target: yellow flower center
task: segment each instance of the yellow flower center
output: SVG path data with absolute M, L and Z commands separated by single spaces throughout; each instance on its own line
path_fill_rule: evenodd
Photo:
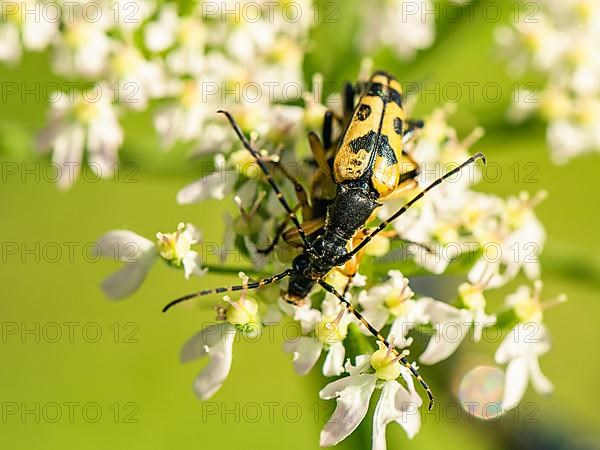
M 397 316 L 401 316 L 405 315 L 408 311 L 411 304 L 410 299 L 413 293 L 407 287 L 407 289 L 410 294 L 408 296 L 405 288 L 404 292 L 401 288 L 394 288 L 387 295 L 384 300 L 385 305 L 393 315 Z
M 481 286 L 471 284 L 471 283 L 466 282 L 459 285 L 458 291 L 462 301 L 466 307 L 472 310 L 479 310 L 481 311 L 485 309 L 486 301 Z
M 249 325 L 254 325 L 258 326 L 260 324 L 258 316 L 258 304 L 253 298 L 244 298 L 230 304 L 226 311 L 226 318 L 228 322 L 234 325 L 246 326 Z
M 543 312 L 541 303 L 536 299 L 532 297 L 523 297 L 514 305 L 514 309 L 515 313 L 520 321 L 525 323 L 530 322 L 541 322 L 543 317 Z
M 315 327 L 315 334 L 319 341 L 325 344 L 334 344 L 342 341 L 346 338 L 347 334 L 347 325 L 344 324 L 338 321 L 333 321 L 322 319 Z
M 229 157 L 229 162 L 234 168 L 237 172 L 243 174 L 249 178 L 255 179 L 260 175 L 260 170 L 256 163 L 254 157 L 245 149 L 241 149 L 233 152 Z
M 376 376 L 380 379 L 389 381 L 394 380 L 400 376 L 401 370 L 400 362 L 395 361 L 396 355 L 387 348 L 380 342 L 378 342 L 379 349 L 371 355 L 371 365 L 375 371 Z
M 187 81 L 184 85 L 180 97 L 180 103 L 186 108 L 190 108 L 197 105 L 201 102 L 201 97 L 200 90 L 198 84 L 194 81 Z
M 181 232 L 185 229 L 185 224 L 180 224 L 177 231 L 173 233 L 157 233 L 157 245 L 161 257 L 167 261 L 179 264 L 183 258 L 190 250 L 192 244 L 190 239 L 187 234 Z
M 95 120 L 99 115 L 100 109 L 97 102 L 90 102 L 80 99 L 76 103 L 74 107 L 74 113 L 77 120 L 82 123 L 88 124 Z
M 543 118 L 550 120 L 562 118 L 568 116 L 571 110 L 571 99 L 563 92 L 553 89 L 543 95 L 541 99 L 540 112 Z

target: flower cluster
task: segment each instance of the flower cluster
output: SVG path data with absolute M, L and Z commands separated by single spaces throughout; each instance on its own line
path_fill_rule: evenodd
M 168 149 L 178 142 L 185 142 L 197 151 L 227 149 L 232 146 L 231 135 L 215 112 L 224 108 L 232 110 L 237 116 L 244 131 L 259 131 L 264 138 L 282 137 L 289 130 L 274 127 L 271 105 L 281 103 L 279 113 L 287 118 L 291 128 L 298 117 L 297 107 L 282 105 L 299 99 L 303 87 L 302 65 L 312 19 L 309 0 L 294 1 L 292 17 L 286 2 L 243 2 L 211 4 L 225 10 L 209 8 L 202 1 L 189 9 L 170 2 L 162 3 L 151 0 L 120 2 L 109 0 L 69 3 L 28 0 L 3 5 L 0 19 L 0 61 L 17 64 L 24 50 L 49 52 L 52 72 L 64 79 L 70 90 L 53 92 L 49 99 L 51 106 L 48 125 L 41 133 L 38 142 L 39 151 L 50 152 L 60 168 L 80 167 L 87 151 L 89 165 L 100 177 L 112 176 L 124 135 L 119 119 L 126 114 L 151 109 L 154 115 L 153 124 L 163 147 Z M 66 189 L 75 179 L 70 170 L 61 170 L 58 186 Z
M 546 195 L 544 191 L 531 195 L 525 192 L 507 199 L 473 190 L 473 184 L 482 178 L 478 168 L 469 167 L 432 190 L 366 247 L 355 264 L 358 271 L 349 277 L 342 268 L 333 269 L 326 279 L 369 323 L 387 337 L 386 344 L 375 338 L 356 314 L 352 314 L 334 295 L 315 288 L 301 305 L 288 304 L 277 288 L 253 290 L 259 284 L 241 272 L 240 296 L 235 301 L 228 295 L 217 309 L 217 323 L 202 330 L 186 343 L 181 354 L 182 362 L 207 357 L 211 360 L 195 380 L 194 388 L 199 397 L 206 400 L 222 386 L 230 370 L 235 335 L 260 336 L 262 328 L 290 320 L 298 325 L 299 336 L 283 344 L 298 374 L 305 375 L 319 365 L 324 376 L 337 378 L 319 392 L 322 399 L 335 399 L 338 406 L 321 433 L 321 446 L 332 446 L 344 439 L 365 419 L 373 392 L 381 390 L 373 418 L 373 449 L 385 449 L 385 426 L 396 421 L 411 438 L 420 430 L 422 401 L 411 373 L 417 366 L 403 363 L 416 336 L 430 339 L 417 361 L 430 366 L 451 357 L 465 340 L 481 341 L 486 328 L 494 327 L 507 333 L 496 353 L 497 364 L 507 366 L 502 397 L 496 400 L 504 412 L 518 404 L 530 381 L 538 392 L 549 392 L 553 387 L 540 370 L 538 358 L 549 350 L 548 332 L 542 322 L 544 308 L 565 301 L 564 295 L 542 303 L 539 258 L 545 239 L 544 229 L 533 210 Z M 261 279 L 288 267 L 292 258 L 302 251 L 289 219 L 251 154 L 239 146 L 227 151 L 215 152 L 215 172 L 183 188 L 176 197 L 180 204 L 233 197 L 240 213 L 226 216 L 224 264 L 232 248 L 249 262 L 243 270 Z M 379 220 L 385 219 L 437 178 L 470 157 L 470 148 L 484 132 L 478 128 L 462 140 L 448 123 L 450 108 L 441 108 L 424 118 L 424 125 L 404 148 L 419 167 L 420 175 L 379 209 Z M 248 133 L 260 159 L 311 233 L 310 216 L 320 200 L 330 198 L 317 166 L 301 143 L 273 146 L 259 133 Z M 157 245 L 143 239 L 147 255 L 159 255 L 175 268 L 183 266 L 187 275 L 198 271 L 185 267 L 188 260 L 198 269 L 204 257 L 188 249 L 198 238 L 183 235 L 190 225 L 171 235 L 159 234 Z M 494 307 L 493 291 L 514 281 L 520 273 L 533 282 L 534 290 L 523 284 L 502 303 Z M 302 133 L 311 127 L 308 118 L 327 109 L 318 94 L 300 108 Z M 440 275 L 428 284 L 439 287 L 437 296 L 427 295 L 414 287 L 412 276 L 420 274 Z M 444 273 L 461 274 L 463 281 L 457 286 L 449 285 Z M 287 118 L 275 111 L 273 120 L 276 128 L 286 124 Z M 365 235 L 360 231 L 349 246 L 356 245 Z M 102 247 L 111 248 L 106 237 L 101 240 Z
M 600 42 L 600 5 L 592 0 L 545 0 L 536 4 L 539 9 L 533 14 L 522 13 L 512 27 L 500 27 L 495 35 L 498 44 L 510 60 L 509 72 L 520 77 L 530 71 L 542 76 L 542 84 L 538 89 L 534 83 L 527 84 L 515 95 L 514 103 L 509 111 L 509 119 L 520 121 L 535 114 L 548 124 L 546 135 L 555 163 L 563 163 L 582 153 L 600 150 L 600 134 L 596 126 L 600 112 L 600 68 L 596 56 L 596 50 Z
M 436 23 L 439 23 L 440 16 L 449 15 L 462 15 L 460 8 L 472 0 L 450 0 L 454 5 L 450 6 L 442 2 L 436 2 L 429 0 L 376 0 L 363 10 L 363 18 L 357 38 L 358 47 L 368 54 L 382 47 L 391 49 L 398 58 L 405 59 L 412 59 L 419 51 L 424 50 L 432 46 L 436 37 Z

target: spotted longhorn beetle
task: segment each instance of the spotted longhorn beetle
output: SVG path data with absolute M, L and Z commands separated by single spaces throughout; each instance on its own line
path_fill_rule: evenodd
M 176 304 L 196 297 L 241 290 L 254 289 L 289 278 L 285 300 L 298 306 L 317 284 L 332 294 L 382 343 L 393 351 L 400 362 L 409 369 L 425 390 L 429 398 L 429 410 L 433 407 L 434 397 L 428 385 L 409 361 L 389 343 L 335 287 L 324 280 L 331 270 L 344 265 L 358 254 L 373 238 L 435 187 L 478 159 L 486 160 L 482 153 L 477 153 L 430 184 L 386 220 L 367 233 L 357 245 L 350 245 L 360 231 L 364 231 L 368 220 L 384 199 L 414 180 L 418 172 L 416 164 L 403 150 L 407 135 L 412 133 L 402 106 L 402 89 L 397 80 L 386 72 L 379 71 L 374 73 L 362 89 L 362 93 L 347 122 L 338 142 L 330 174 L 336 187 L 334 198 L 327 206 L 324 226 L 317 232 L 307 235 L 297 216 L 286 200 L 261 157 L 242 132 L 232 116 L 227 111 L 218 111 L 225 115 L 243 145 L 253 156 L 294 226 L 302 243 L 303 252 L 294 258 L 291 268 L 265 279 L 240 285 L 203 290 L 178 298 L 164 307 L 163 313 Z M 313 132 L 308 138 L 314 153 L 327 148 L 329 143 L 321 143 Z

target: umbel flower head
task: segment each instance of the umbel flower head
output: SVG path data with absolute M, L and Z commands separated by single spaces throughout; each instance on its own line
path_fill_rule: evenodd
M 544 303 L 539 301 L 539 281 L 533 293 L 522 287 L 499 308 L 495 308 L 495 289 L 512 283 L 519 274 L 537 281 L 541 273 L 539 259 L 545 240 L 545 231 L 534 210 L 546 193 L 523 193 L 507 199 L 475 191 L 473 185 L 482 179 L 477 169 L 433 189 L 353 258 L 324 277 L 348 304 L 344 306 L 337 296 L 316 287 L 297 305 L 286 303 L 286 280 L 266 286 L 264 280 L 289 268 L 294 257 L 303 251 L 299 234 L 290 226 L 290 214 L 281 207 L 278 198 L 284 196 L 309 233 L 318 233 L 322 223 L 311 216 L 313 199 L 327 203 L 336 190 L 325 184 L 318 163 L 309 159 L 300 137 L 318 122 L 315 117 L 329 102 L 319 94 L 299 106 L 274 113 L 268 103 L 256 108 L 271 120 L 253 122 L 242 114 L 242 131 L 257 150 L 256 160 L 237 144 L 211 147 L 215 171 L 181 188 L 175 201 L 191 205 L 209 199 L 232 200 L 235 213 L 227 212 L 224 221 L 224 246 L 219 265 L 209 267 L 214 273 L 240 271 L 241 284 L 201 292 L 228 293 L 217 308 L 217 320 L 186 341 L 181 352 L 182 362 L 210 359 L 193 383 L 198 398 L 208 399 L 222 387 L 232 367 L 233 347 L 236 337 L 258 337 L 265 327 L 288 321 L 298 325 L 299 336 L 283 344 L 298 375 L 318 371 L 333 379 L 318 393 L 322 399 L 336 399 L 336 409 L 321 433 L 321 446 L 332 446 L 346 438 L 366 418 L 373 393 L 380 391 L 373 419 L 373 449 L 386 449 L 386 426 L 396 421 L 411 438 L 420 430 L 422 401 L 411 374 L 417 368 L 404 359 L 417 336 L 427 341 L 423 352 L 414 356 L 427 368 L 460 353 L 469 335 L 476 344 L 483 339 L 485 329 L 496 326 L 509 334 L 496 352 L 496 362 L 507 367 L 503 411 L 519 402 L 529 381 L 541 392 L 548 392 L 550 384 L 539 369 L 538 358 L 551 348 L 544 330 L 534 346 L 516 338 L 527 321 L 541 322 Z M 379 220 L 385 220 L 446 171 L 467 159 L 482 130 L 478 128 L 462 140 L 447 121 L 452 108 L 440 108 L 425 119 L 424 125 L 404 148 L 423 170 L 404 192 L 383 204 L 374 218 L 347 243 L 347 251 L 357 246 Z M 195 227 L 181 223 L 173 233 L 158 233 L 154 242 L 134 234 L 116 235 L 112 232 L 99 241 L 107 257 L 114 237 L 139 241 L 139 259 L 119 258 L 134 275 L 123 289 L 121 277 L 117 275 L 106 292 L 113 297 L 128 295 L 138 287 L 154 261 L 161 259 L 187 277 L 208 272 L 197 248 L 201 236 Z M 203 114 L 198 103 L 179 100 L 165 105 L 172 113 L 166 127 L 175 142 L 193 128 L 172 129 L 179 117 L 196 119 Z M 277 194 L 257 166 L 259 160 L 282 191 Z M 246 258 L 242 267 L 232 266 L 232 254 Z M 427 293 L 416 276 L 427 274 Z M 365 320 L 379 331 L 376 339 L 364 324 Z M 490 246 L 500 252 L 491 257 L 486 251 Z M 341 131 L 334 126 L 334 140 Z M 522 252 L 528 242 L 535 245 Z M 442 276 L 446 271 L 456 278 Z
M 497 29 L 496 38 L 499 47 L 507 57 L 509 73 L 517 78 L 533 72 L 537 79 L 541 79 L 541 89 L 528 82 L 516 93 L 512 107 L 508 110 L 508 119 L 519 122 L 536 115 L 547 124 L 546 137 L 553 160 L 560 165 L 581 154 L 600 151 L 600 134 L 596 125 L 600 112 L 600 67 L 595 56 L 599 37 L 598 30 L 598 18 L 600 14 L 600 6 L 597 2 L 585 0 L 549 1 L 539 2 L 535 20 L 527 20 L 527 14 L 520 15 L 518 20 L 510 26 L 502 26 Z
M 198 252 L 191 250 L 191 246 L 200 242 L 201 234 L 193 225 L 180 223 L 176 231 L 172 233 L 156 233 L 157 241 L 153 242 L 131 231 L 125 230 L 111 230 L 97 240 L 95 248 L 97 256 L 113 259 L 124 263 L 124 267 L 107 278 L 102 284 L 102 288 L 108 297 L 112 299 L 120 299 L 132 295 L 141 285 L 150 269 L 158 259 L 162 259 L 170 266 L 176 268 L 182 268 L 186 279 L 192 275 L 201 276 L 205 274 L 207 270 L 203 268 L 201 258 Z

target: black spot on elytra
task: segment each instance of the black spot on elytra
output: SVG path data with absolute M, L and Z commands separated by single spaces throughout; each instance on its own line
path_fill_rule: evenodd
M 385 159 L 388 166 L 390 166 L 398 163 L 397 159 L 393 150 L 391 147 L 387 136 L 382 134 L 378 135 L 375 131 L 371 130 L 366 134 L 350 141 L 349 146 L 353 153 L 358 154 L 358 152 L 362 150 L 367 152 L 369 158 L 376 145 L 375 151 L 377 155 Z
M 400 118 L 396 117 L 393 121 L 393 126 L 396 133 L 396 134 L 401 135 L 402 135 L 403 131 L 403 122 Z
M 357 119 L 361 121 L 365 120 L 370 116 L 372 109 L 369 105 L 365 104 L 361 104 L 357 112 Z
M 400 93 L 396 90 L 388 85 L 384 85 L 380 83 L 371 83 L 366 94 L 366 95 L 371 96 L 376 96 L 382 99 L 383 102 L 386 103 L 392 102 L 397 104 L 402 109 L 402 97 Z

